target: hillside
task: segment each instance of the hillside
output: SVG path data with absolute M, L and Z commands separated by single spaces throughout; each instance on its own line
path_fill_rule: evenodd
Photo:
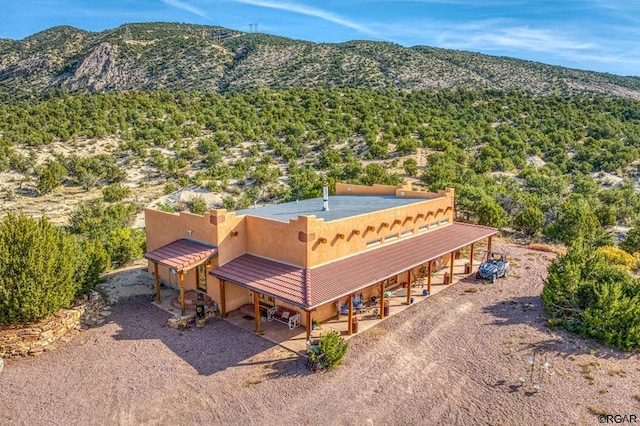
M 52 28 L 18 41 L 5 39 L 0 40 L 0 100 L 7 101 L 41 96 L 42 92 L 63 90 L 74 93 L 88 93 L 145 90 L 220 92 L 290 88 L 337 87 L 412 90 L 447 88 L 492 89 L 523 92 L 532 94 L 569 96 L 597 94 L 640 99 L 640 78 L 576 70 L 509 58 L 421 46 L 407 48 L 392 43 L 365 41 L 354 41 L 336 44 L 315 43 L 255 33 L 248 34 L 219 27 L 184 24 L 151 23 L 126 25 L 96 34 L 66 26 Z

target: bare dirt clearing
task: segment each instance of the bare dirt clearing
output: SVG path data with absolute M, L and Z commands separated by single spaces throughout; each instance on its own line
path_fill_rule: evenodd
M 223 320 L 210 321 L 205 328 L 177 331 L 165 327 L 168 315 L 149 304 L 150 295 L 125 297 L 115 306 L 107 324 L 86 331 L 64 347 L 41 357 L 8 361 L 0 378 L 0 424 L 272 424 L 505 424 L 598 424 L 597 412 L 640 415 L 640 364 L 638 354 L 625 354 L 546 327 L 542 318 L 542 307 L 539 297 L 550 254 L 514 247 L 503 247 L 514 267 L 509 277 L 489 286 L 470 277 L 351 339 L 344 365 L 330 373 L 308 374 L 301 358 Z M 537 354 L 533 381 L 540 384 L 540 390 L 534 389 L 527 357 Z M 542 360 L 550 363 L 549 373 L 541 373 Z

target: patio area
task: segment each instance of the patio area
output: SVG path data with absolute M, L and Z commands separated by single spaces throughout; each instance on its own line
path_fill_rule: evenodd
M 297 327 L 292 330 L 286 325 L 275 321 L 269 322 L 263 317 L 261 322 L 259 335 L 268 340 L 300 355 L 306 356 L 307 344 L 306 331 L 304 326 Z M 383 320 L 375 312 L 377 307 L 356 315 L 358 319 L 358 333 L 348 334 L 348 320 L 346 315 L 341 315 L 339 319 L 335 316 L 320 323 L 320 327 L 311 331 L 311 338 L 317 338 L 334 331 L 339 333 L 343 338 L 348 339 L 373 327 Z M 467 277 L 470 274 L 465 274 L 465 266 L 468 262 L 468 258 L 455 259 L 452 284 L 443 284 L 444 274 L 449 271 L 448 267 L 437 272 L 432 278 L 431 293 L 423 297 L 423 291 L 427 289 L 426 280 L 423 287 L 414 285 L 410 290 L 413 304 L 419 303 L 431 296 Z M 408 288 L 398 288 L 392 292 L 391 296 L 385 299 L 389 301 L 389 313 L 385 319 L 401 312 L 412 305 L 406 303 Z M 247 316 L 239 310 L 229 311 L 225 320 L 249 331 L 255 332 L 255 319 Z M 475 260 L 473 271 L 477 270 L 480 262 Z

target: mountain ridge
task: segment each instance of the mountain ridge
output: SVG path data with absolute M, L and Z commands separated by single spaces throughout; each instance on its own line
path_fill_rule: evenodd
M 404 47 L 395 43 L 359 40 L 336 43 L 318 43 L 259 33 L 245 33 L 221 27 L 191 24 L 157 23 L 139 23 L 126 25 L 100 32 L 91 32 L 68 26 L 53 27 L 20 40 L 0 39 L 0 100 L 35 98 L 48 91 L 61 90 L 76 93 L 113 92 L 135 90 L 151 90 L 223 92 L 263 89 L 281 89 L 297 87 L 342 87 L 404 90 L 434 90 L 454 87 L 485 90 L 518 91 L 538 95 L 557 95 L 561 96 L 598 95 L 640 99 L 640 78 L 573 69 L 513 58 L 424 46 Z

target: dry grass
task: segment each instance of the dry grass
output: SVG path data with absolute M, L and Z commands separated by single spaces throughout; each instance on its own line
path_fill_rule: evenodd
M 588 409 L 592 414 L 597 415 L 611 415 L 612 413 L 607 410 L 592 406 L 589 406 Z
M 600 367 L 600 362 L 598 361 L 591 361 L 582 365 L 581 364 L 583 377 L 587 380 L 590 385 L 593 385 L 595 382 L 595 378 L 593 374 L 592 373 L 594 366 L 596 369 Z
M 622 377 L 626 377 L 626 373 L 624 370 L 617 368 L 614 367 L 609 370 L 609 375 L 612 377 L 618 376 Z
M 524 247 L 533 250 L 545 252 L 549 252 L 554 253 L 558 255 L 564 255 L 566 252 L 566 248 L 559 246 L 547 244 L 530 244 Z

